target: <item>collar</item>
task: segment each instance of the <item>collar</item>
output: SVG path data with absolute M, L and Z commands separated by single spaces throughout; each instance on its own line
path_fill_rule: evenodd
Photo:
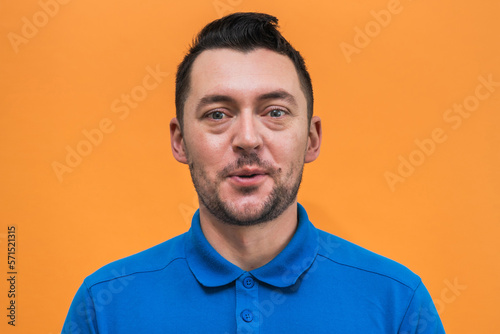
M 318 252 L 317 230 L 309 220 L 306 211 L 301 204 L 297 204 L 298 226 L 289 244 L 272 260 L 263 266 L 248 272 L 260 281 L 276 287 L 287 287 L 293 285 L 298 279 L 312 264 Z M 190 230 L 185 234 L 185 244 L 186 258 L 190 269 L 200 284 L 207 287 L 215 287 L 229 284 L 247 272 L 231 263 L 221 256 L 210 244 L 205 237 L 201 229 L 198 209 L 193 216 Z

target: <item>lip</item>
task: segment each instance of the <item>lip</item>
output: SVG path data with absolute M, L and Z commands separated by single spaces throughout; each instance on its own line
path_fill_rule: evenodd
M 256 186 L 260 184 L 267 178 L 268 174 L 264 169 L 258 168 L 247 167 L 247 168 L 238 169 L 230 173 L 228 177 L 231 182 L 237 186 L 241 186 L 245 187 Z

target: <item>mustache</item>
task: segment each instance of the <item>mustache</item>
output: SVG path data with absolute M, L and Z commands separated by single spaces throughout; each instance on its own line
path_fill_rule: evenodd
M 262 160 L 255 152 L 253 152 L 240 157 L 236 161 L 232 162 L 225 167 L 217 173 L 219 177 L 223 178 L 227 176 L 236 170 L 242 168 L 246 166 L 254 166 L 258 167 L 262 169 L 267 173 L 272 176 L 281 172 L 281 168 L 277 168 L 272 165 L 269 161 Z

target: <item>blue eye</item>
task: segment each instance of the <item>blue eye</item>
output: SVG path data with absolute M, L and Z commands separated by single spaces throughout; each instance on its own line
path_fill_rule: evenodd
M 209 118 L 217 120 L 223 119 L 225 115 L 223 112 L 219 111 L 217 111 L 210 113 L 208 116 Z
M 286 113 L 283 110 L 279 109 L 274 109 L 272 110 L 268 113 L 270 117 L 278 118 L 284 115 Z

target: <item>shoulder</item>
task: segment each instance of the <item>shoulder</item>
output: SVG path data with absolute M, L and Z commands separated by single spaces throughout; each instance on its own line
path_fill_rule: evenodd
M 186 234 L 185 233 L 138 253 L 110 263 L 99 269 L 84 280 L 88 288 L 100 283 L 122 278 L 140 273 L 156 272 L 164 269 L 177 260 L 185 258 L 184 245 L 184 239 Z
M 380 277 L 384 277 L 396 284 L 402 284 L 415 291 L 421 283 L 420 277 L 403 265 L 386 257 L 375 253 L 341 238 L 321 230 L 318 230 L 318 238 L 319 246 L 318 255 L 328 260 L 335 266 L 358 271 L 366 276 L 376 275 Z

